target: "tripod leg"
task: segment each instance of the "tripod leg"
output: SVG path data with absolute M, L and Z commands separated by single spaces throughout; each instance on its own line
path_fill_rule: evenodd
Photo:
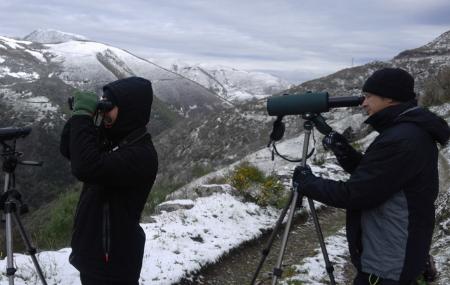
M 287 203 L 285 207 L 282 211 L 280 216 L 277 222 L 265 247 L 262 251 L 262 256 L 256 271 L 253 276 L 253 278 L 251 282 L 251 285 L 255 284 L 255 282 L 264 263 L 269 253 L 272 246 L 274 240 L 285 217 L 287 212 L 290 207 L 294 195 L 294 191 L 292 191 L 289 198 L 289 202 Z
M 290 209 L 285 229 L 283 236 L 281 247 L 276 266 L 273 270 L 273 272 L 272 285 L 276 285 L 278 278 L 280 278 L 282 274 L 282 262 L 283 258 L 286 248 L 292 222 L 298 199 L 302 199 L 299 195 L 298 191 L 294 190 L 293 193 L 293 197 L 290 205 Z
M 11 213 L 7 211 L 9 210 L 6 208 L 9 206 L 5 206 L 6 211 L 5 218 L 5 222 L 6 228 L 5 232 L 6 238 L 6 243 L 7 263 L 6 274 L 8 277 L 9 281 L 9 285 L 14 285 L 14 275 L 16 271 L 14 267 L 13 247 L 12 232 L 12 222 Z
M 15 221 L 19 228 L 19 231 L 21 235 L 27 249 L 27 251 L 30 255 L 30 257 L 31 257 L 39 277 L 43 285 L 47 285 L 47 283 L 45 279 L 42 271 L 37 259 L 35 255 L 36 253 L 36 249 L 32 247 L 30 240 L 20 219 L 20 217 L 16 210 L 13 213 Z
M 311 213 L 314 223 L 316 231 L 324 259 L 326 267 L 326 270 L 328 274 L 330 279 L 331 285 L 336 285 L 333 273 L 334 269 L 333 265 L 332 264 L 329 260 L 329 258 L 324 240 L 323 233 L 322 233 L 317 214 L 315 210 L 315 208 L 314 203 L 312 199 L 308 198 L 308 201 Z

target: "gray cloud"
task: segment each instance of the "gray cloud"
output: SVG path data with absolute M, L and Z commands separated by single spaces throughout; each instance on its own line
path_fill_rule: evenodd
M 275 1 L 237 0 L 201 0 L 179 1 L 172 0 L 86 1 L 70 1 L 62 0 L 38 1 L 2 0 L 0 4 L 0 35 L 13 36 L 23 36 L 38 28 L 50 28 L 83 35 L 93 40 L 121 47 L 144 57 L 170 56 L 193 62 L 219 63 L 245 69 L 260 70 L 271 70 L 280 74 L 297 74 L 303 79 L 323 75 L 354 64 L 362 64 L 372 60 L 382 60 L 390 58 L 402 51 L 425 44 L 450 28 L 450 2 L 443 0 L 390 0 L 372 1 L 350 0 L 346 1 L 280 0 Z

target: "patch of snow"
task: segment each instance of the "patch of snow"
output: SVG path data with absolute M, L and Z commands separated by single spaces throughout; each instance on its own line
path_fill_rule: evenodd
M 0 35 L 0 40 L 3 45 L 7 46 L 12 49 L 22 49 L 26 48 L 22 45 L 29 45 L 32 43 L 28 41 L 25 41 L 16 40 L 9 38 L 1 36 Z
M 44 63 L 47 61 L 45 57 L 44 58 L 43 54 L 37 51 L 31 50 L 26 50 L 24 51 L 30 54 L 36 58 L 41 62 L 45 62 Z
M 218 261 L 220 257 L 244 242 L 258 237 L 262 234 L 261 229 L 271 228 L 278 218 L 279 212 L 272 208 L 264 209 L 252 203 L 242 203 L 229 194 L 215 194 L 209 197 L 197 198 L 193 208 L 186 210 L 179 210 L 153 217 L 156 222 L 141 225 L 146 235 L 146 243 L 140 280 L 140 284 L 171 284 L 178 281 L 190 272 L 194 272 L 211 263 Z M 66 248 L 58 251 L 41 252 L 37 256 L 49 284 L 63 284 L 76 285 L 80 284 L 78 273 L 67 261 L 71 250 Z M 33 285 L 39 283 L 29 256 L 15 254 L 15 263 L 18 269 L 15 280 L 17 285 Z M 7 280 L 3 274 L 0 278 L 0 285 L 8 285 Z M 6 268 L 6 258 L 0 261 L 0 268 Z
M 4 67 L 0 67 L 0 77 L 11 76 L 11 77 L 23 79 L 29 81 L 33 81 L 39 79 L 39 74 L 35 72 L 31 73 L 21 72 L 11 72 L 10 68 L 6 66 Z
M 188 205 L 192 205 L 195 203 L 192 200 L 188 199 L 176 199 L 178 200 L 173 200 L 164 202 L 159 204 L 160 205 L 171 204 Z
M 35 96 L 30 92 L 18 92 L 12 91 L 8 89 L 0 89 L 0 99 L 5 103 L 9 105 L 19 113 L 25 113 L 33 115 L 33 120 L 37 122 L 41 121 L 44 119 L 50 119 L 50 121 L 58 116 L 59 111 L 59 107 L 57 105 L 53 105 L 47 97 L 43 96 Z M 50 127 L 52 125 L 47 125 Z
M 307 284 L 322 285 L 329 284 L 329 277 L 325 266 L 325 262 L 320 247 L 315 249 L 316 255 L 303 259 L 302 264 L 294 266 L 296 273 L 294 276 L 284 279 L 279 283 L 286 285 L 294 281 L 299 281 L 303 284 Z M 335 270 L 333 273 L 337 284 L 346 284 L 345 277 L 341 274 L 343 271 L 343 265 L 347 262 L 345 256 L 349 256 L 345 228 L 342 228 L 338 233 L 325 239 L 326 246 L 330 261 L 333 265 Z
M 0 64 L 6 61 L 5 60 L 5 59 L 1 57 L 0 58 Z

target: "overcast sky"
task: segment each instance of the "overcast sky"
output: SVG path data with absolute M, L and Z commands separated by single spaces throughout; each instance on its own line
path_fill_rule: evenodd
M 121 1 L 93 0 L 86 1 L 44 0 L 40 1 L 0 0 L 0 36 L 23 37 L 37 29 L 54 29 L 83 35 L 91 40 L 110 44 L 147 58 L 177 58 L 185 62 L 219 64 L 246 70 L 261 70 L 280 75 L 294 82 L 298 82 L 335 72 L 343 68 L 366 63 L 375 60 L 387 60 L 404 50 L 421 46 L 450 29 L 450 0 L 332 0 L 328 1 L 312 0 L 136 0 Z

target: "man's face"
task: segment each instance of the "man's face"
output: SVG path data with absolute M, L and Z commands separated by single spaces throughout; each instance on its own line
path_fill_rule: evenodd
M 371 116 L 376 113 L 386 108 L 386 107 L 398 104 L 398 103 L 393 100 L 389 98 L 382 97 L 371 93 L 365 92 L 364 91 L 364 96 L 365 98 L 362 104 L 362 106 L 366 111 L 369 116 Z
M 104 113 L 103 116 L 103 120 L 105 128 L 111 128 L 115 122 L 117 118 L 118 114 L 118 108 L 117 106 L 113 106 L 115 107 L 109 111 Z

